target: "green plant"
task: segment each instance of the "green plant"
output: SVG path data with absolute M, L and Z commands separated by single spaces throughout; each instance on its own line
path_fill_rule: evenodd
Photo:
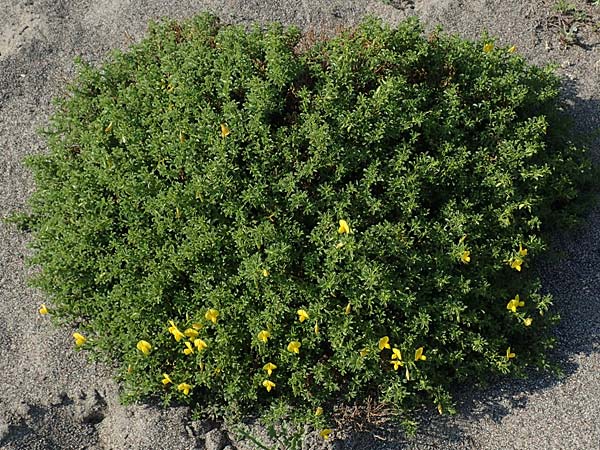
M 243 425 L 233 426 L 240 440 L 252 442 L 256 449 L 267 450 L 300 450 L 302 447 L 302 439 L 304 435 L 304 430 L 296 426 L 283 423 L 279 426 L 271 425 L 266 426 L 266 432 L 269 442 L 253 433 L 247 426 Z
M 561 43 L 566 46 L 575 45 L 584 45 L 579 36 L 579 31 L 590 23 L 592 31 L 595 31 L 596 23 L 591 15 L 583 9 L 577 6 L 576 4 L 566 0 L 558 0 L 553 7 L 554 14 L 549 16 L 547 20 L 547 25 L 557 29 Z
M 325 429 L 334 404 L 372 396 L 401 412 L 428 401 L 443 411 L 451 410 L 450 386 L 483 381 L 492 374 L 523 374 L 527 367 L 549 368 L 546 352 L 552 345 L 550 328 L 556 319 L 531 267 L 546 248 L 543 231 L 560 219 L 571 220 L 570 208 L 590 171 L 584 149 L 572 144 L 558 94 L 560 82 L 551 69 L 530 66 L 513 49 L 496 48 L 488 37 L 475 43 L 435 32 L 427 36 L 414 18 L 392 29 L 371 18 L 356 28 L 299 52 L 300 31 L 273 24 L 266 30 L 221 25 L 215 17 L 204 14 L 188 21 L 153 24 L 146 39 L 95 68 L 83 62 L 45 132 L 50 152 L 27 159 L 37 184 L 29 213 L 16 219 L 33 233 L 31 263 L 40 267 L 33 284 L 48 294 L 50 315 L 77 328 L 76 343 L 95 356 L 116 363 L 129 400 L 152 396 L 195 406 L 198 412 L 230 417 L 281 411 Z
M 557 12 L 561 14 L 571 14 L 577 12 L 577 8 L 576 5 L 571 2 L 567 0 L 558 0 L 554 6 L 553 9 Z

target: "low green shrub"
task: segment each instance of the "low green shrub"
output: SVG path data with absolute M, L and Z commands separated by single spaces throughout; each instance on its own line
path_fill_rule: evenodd
M 77 326 L 77 346 L 117 365 L 129 399 L 154 397 L 194 405 L 200 411 L 231 417 L 287 408 L 325 428 L 334 404 L 371 397 L 404 411 L 426 401 L 451 411 L 450 387 L 458 383 L 479 383 L 494 374 L 523 374 L 526 367 L 548 368 L 547 351 L 552 346 L 550 296 L 543 294 L 531 265 L 545 249 L 545 227 L 570 216 L 569 209 L 591 169 L 583 148 L 572 144 L 559 97 L 559 80 L 551 68 L 532 67 L 511 48 L 496 47 L 490 38 L 471 43 L 436 31 L 426 36 L 416 18 L 390 28 L 373 19 L 328 40 L 302 44 L 299 30 L 273 25 L 264 30 L 220 25 L 216 17 L 201 15 L 183 23 L 169 22 L 152 25 L 145 39 L 96 68 L 83 63 L 45 131 L 50 153 L 28 158 L 38 188 L 31 199 L 31 213 L 20 220 L 33 231 L 33 263 L 41 268 L 33 282 L 49 296 L 48 312 L 62 322 Z

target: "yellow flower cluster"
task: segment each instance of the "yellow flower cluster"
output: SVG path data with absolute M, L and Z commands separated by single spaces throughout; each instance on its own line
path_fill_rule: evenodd
M 263 385 L 266 389 L 268 393 L 269 392 L 277 385 L 275 383 L 267 379 L 263 381 Z
M 523 307 L 525 305 L 524 301 L 521 301 L 519 295 L 516 295 L 514 298 L 509 301 L 506 307 L 506 308 L 516 314 L 518 306 L 519 307 Z
M 330 435 L 333 431 L 332 429 L 324 429 L 320 431 L 319 434 L 324 440 L 328 440 Z
M 351 231 L 347 221 L 342 219 L 342 220 L 339 221 L 339 225 L 338 232 L 340 234 L 349 234 Z
M 263 368 L 267 373 L 268 376 L 271 376 L 272 372 L 278 367 L 276 365 L 270 362 L 266 364 L 265 364 Z
M 464 250 L 461 255 L 461 262 L 465 264 L 468 264 L 470 261 L 471 260 L 470 255 L 470 251 L 466 250 Z
M 466 233 L 465 235 L 464 235 L 460 238 L 459 242 L 459 246 L 462 247 L 462 251 L 460 254 L 460 262 L 464 264 L 468 264 L 471 260 L 471 251 L 464 247 L 464 243 L 467 237 Z
M 178 342 L 187 337 L 190 340 L 184 342 L 184 346 L 183 353 L 186 355 L 191 355 L 195 353 L 194 347 L 198 352 L 202 351 L 208 347 L 208 345 L 203 339 L 199 338 L 199 331 L 202 327 L 202 325 L 198 323 L 193 323 L 191 327 L 186 329 L 182 333 L 172 319 L 170 320 L 168 330 L 174 337 L 177 342 Z M 213 316 L 215 319 L 215 323 L 219 312 L 216 310 L 210 310 L 206 312 L 205 318 L 212 321 Z M 212 311 L 214 313 L 209 314 Z
M 183 353 L 188 356 L 204 350 L 208 348 L 208 345 L 206 341 L 199 337 L 200 331 L 204 326 L 200 323 L 196 322 L 192 323 L 190 327 L 185 329 L 182 333 L 173 320 L 169 320 L 169 325 L 168 330 L 173 336 L 177 343 L 186 338 L 188 339 L 183 342 L 184 346 Z M 206 311 L 204 318 L 212 323 L 216 323 L 219 315 L 219 311 L 211 308 Z M 193 387 L 191 384 L 183 382 L 177 385 L 177 390 L 183 393 L 183 395 L 189 395 L 190 391 Z M 163 373 L 163 378 L 161 381 L 164 385 L 173 384 L 172 380 L 168 374 Z M 204 366 L 200 363 L 202 368 Z
M 525 302 L 521 300 L 520 299 L 519 295 L 517 295 L 507 303 L 506 308 L 516 314 L 517 312 L 517 308 L 519 307 L 523 307 L 525 306 Z M 527 327 L 532 325 L 533 319 L 530 317 L 526 318 L 523 318 L 523 324 Z
M 191 327 L 187 328 L 182 333 L 173 320 L 169 320 L 168 332 L 173 335 L 176 342 L 180 342 L 182 339 L 189 338 L 184 343 L 183 353 L 186 355 L 194 354 L 196 351 L 200 352 L 208 348 L 208 345 L 203 339 L 199 338 L 199 331 L 202 327 L 202 324 L 196 322 L 192 323 Z M 150 354 L 153 348 L 151 343 L 142 339 L 137 342 L 136 349 L 146 356 Z M 205 319 L 215 324 L 219 315 L 219 311 L 211 308 L 206 311 L 205 315 Z M 76 347 L 82 347 L 87 342 L 87 338 L 79 332 L 74 332 L 72 336 L 74 337 Z M 192 388 L 192 385 L 185 383 L 181 383 L 176 386 L 178 390 L 187 396 Z M 168 374 L 164 373 L 161 381 L 163 385 L 173 384 L 172 380 Z M 48 315 L 49 311 L 46 305 L 42 304 L 38 310 L 41 315 Z M 267 365 L 264 370 L 268 370 L 269 376 L 276 365 Z M 259 335 L 266 340 L 270 335 L 268 331 L 264 331 L 265 334 Z M 131 373 L 131 365 L 127 371 Z M 275 384 L 269 386 L 269 391 Z
M 220 125 L 221 129 L 221 136 L 222 138 L 226 138 L 231 132 L 229 128 L 225 123 L 221 123 Z
M 267 343 L 269 338 L 271 337 L 271 333 L 267 330 L 262 330 L 257 335 L 259 340 L 264 343 Z
M 512 258 L 509 262 L 510 267 L 520 272 L 522 269 L 523 260 L 521 258 L 517 257 L 516 258 Z
M 183 382 L 177 385 L 177 390 L 183 393 L 183 395 L 189 395 L 190 391 L 193 387 L 193 386 L 187 383 Z M 170 384 L 174 384 L 173 380 L 171 378 L 168 374 L 164 373 L 163 372 L 163 377 L 161 381 L 164 386 L 166 386 Z
M 170 326 L 168 330 L 174 337 L 177 342 L 178 342 L 182 339 L 186 337 L 185 336 L 178 328 L 175 324 L 173 320 L 169 320 Z
M 287 346 L 287 351 L 291 353 L 300 354 L 301 342 L 297 341 L 290 341 Z M 263 329 L 256 335 L 259 341 L 266 344 L 271 337 L 271 332 L 267 329 Z M 305 309 L 298 309 L 297 312 L 299 322 L 303 323 L 311 317 Z M 276 387 L 276 383 L 269 379 L 264 379 L 261 385 L 269 392 Z M 262 367 L 267 372 L 267 376 L 270 377 L 277 366 L 271 362 L 269 362 Z M 315 325 L 315 332 L 317 335 L 319 331 L 317 322 Z
M 528 252 L 526 248 L 523 248 L 521 244 L 519 244 L 519 250 L 516 255 L 505 261 L 510 265 L 510 267 L 518 271 L 522 271 L 522 266 L 524 262 L 524 258 Z M 461 263 L 466 264 L 470 263 L 471 259 L 471 251 L 467 249 L 463 249 L 460 255 L 459 259 Z M 466 235 L 459 240 L 459 244 L 462 245 L 466 237 Z
M 347 234 L 347 235 L 351 233 L 351 230 L 346 220 L 341 219 L 340 221 L 339 219 L 339 226 L 338 230 L 337 230 L 339 234 Z M 340 249 L 346 245 L 346 242 L 340 241 L 335 245 L 336 249 Z
M 210 321 L 214 324 L 216 324 L 218 316 L 219 316 L 219 311 L 211 308 L 205 314 L 205 319 Z
M 143 340 L 141 340 L 136 344 L 137 349 L 145 355 L 151 354 L 150 353 L 152 348 L 151 344 L 147 341 Z
M 80 347 L 84 345 L 87 339 L 81 334 L 77 332 L 76 332 L 72 335 L 75 340 L 75 345 L 78 347 Z
M 193 387 L 189 384 L 185 383 L 180 383 L 177 387 L 178 391 L 184 392 L 182 393 L 187 396 L 192 388 Z
M 515 353 L 511 352 L 511 348 L 509 347 L 508 347 L 506 352 L 506 356 L 507 360 L 509 360 L 516 357 Z
M 391 363 L 394 367 L 394 370 L 398 370 L 398 367 L 402 367 L 404 366 L 404 362 L 402 361 L 402 357 L 401 352 L 399 349 L 395 348 L 392 349 Z
M 277 367 L 276 365 L 270 362 L 263 366 L 263 370 L 267 371 L 267 376 L 271 376 L 273 372 Z M 269 392 L 277 385 L 275 383 L 268 379 L 267 379 L 263 381 L 263 385 L 266 389 L 268 393 Z
M 519 251 L 518 251 L 516 256 L 514 256 L 508 260 L 507 259 L 507 263 L 511 266 L 510 267 L 520 272 L 522 271 L 522 266 L 524 262 L 524 258 L 527 254 L 528 252 L 526 248 L 523 248 L 521 244 L 519 244 Z
M 287 349 L 288 351 L 297 354 L 301 353 L 300 352 L 301 343 L 298 341 L 292 341 L 288 344 Z
M 299 319 L 299 320 L 301 323 L 308 319 L 309 319 L 309 315 L 305 310 L 301 309 L 300 308 L 297 312 Z
M 185 395 L 189 395 L 190 391 L 193 387 L 193 386 L 187 383 L 183 382 L 177 385 L 177 390 L 181 392 Z M 173 380 L 171 378 L 168 374 L 164 373 L 163 372 L 163 377 L 161 381 L 164 386 L 166 386 L 170 384 L 174 384 Z
M 410 379 L 410 373 L 408 367 L 402 359 L 402 355 L 400 349 L 393 347 L 390 343 L 389 335 L 384 337 L 380 338 L 378 342 L 378 347 L 381 352 L 387 349 L 391 349 L 392 353 L 390 361 L 394 368 L 394 370 L 398 370 L 399 367 L 405 367 L 405 376 L 408 382 Z M 424 347 L 420 347 L 416 349 L 414 358 L 415 362 L 428 360 L 425 354 L 424 356 Z M 365 348 L 360 351 L 361 356 L 365 356 L 368 352 L 368 349 Z
M 391 347 L 389 343 L 389 337 L 387 336 L 383 336 L 385 337 L 380 338 L 378 344 L 379 350 L 382 351 L 385 349 L 391 349 Z

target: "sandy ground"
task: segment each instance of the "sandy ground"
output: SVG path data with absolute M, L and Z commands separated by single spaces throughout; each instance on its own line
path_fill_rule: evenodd
M 23 156 L 44 151 L 44 143 L 35 133 L 52 112 L 51 98 L 60 93 L 66 79 L 73 75 L 73 58 L 78 55 L 99 62 L 111 47 L 124 47 L 142 37 L 148 20 L 164 16 L 183 18 L 206 9 L 219 15 L 225 22 L 244 23 L 277 21 L 323 32 L 355 23 L 368 12 L 394 24 L 408 15 L 419 15 L 429 28 L 441 23 L 447 31 L 474 38 L 487 29 L 502 44 L 513 44 L 534 64 L 556 63 L 564 79 L 565 95 L 581 132 L 600 128 L 600 8 L 582 0 L 570 0 L 594 16 L 587 24 L 579 24 L 576 30 L 565 24 L 562 32 L 556 25 L 554 0 L 221 0 L 217 1 L 49 0 L 0 0 L 0 212 L 3 218 L 11 211 L 24 209 L 33 186 L 30 174 L 21 164 Z M 239 443 L 221 425 L 205 421 L 192 421 L 185 407 L 166 411 L 149 405 L 120 406 L 117 387 L 111 379 L 110 368 L 88 362 L 84 354 L 73 351 L 69 329 L 57 329 L 36 312 L 43 298 L 25 284 L 28 271 L 24 265 L 27 236 L 0 222 L 0 448 L 5 449 L 175 449 L 240 450 L 252 448 Z M 600 207 L 594 207 L 581 230 L 557 237 L 555 247 L 562 256 L 540 268 L 545 287 L 552 294 L 563 319 L 556 332 L 558 340 L 556 355 L 565 370 L 564 379 L 537 376 L 525 381 L 505 381 L 486 391 L 474 392 L 466 385 L 458 396 L 459 415 L 450 418 L 424 411 L 419 435 L 408 441 L 399 431 L 379 429 L 367 434 L 336 430 L 335 439 L 325 445 L 310 435 L 303 448 L 380 449 L 599 449 L 600 441 Z M 591 148 L 597 161 L 600 152 L 598 139 Z

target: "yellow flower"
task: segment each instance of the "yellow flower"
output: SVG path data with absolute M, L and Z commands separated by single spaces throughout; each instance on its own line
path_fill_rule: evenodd
M 195 330 L 200 330 L 202 328 L 202 324 L 198 323 L 192 323 L 192 328 Z
M 404 365 L 403 361 L 397 360 L 391 360 L 390 363 L 394 366 L 394 370 L 398 370 L 398 367 L 403 367 Z
M 426 356 L 424 355 L 423 354 L 423 347 L 419 347 L 415 352 L 415 361 L 423 360 L 424 361 L 426 360 Z
M 152 347 L 150 343 L 144 340 L 140 340 L 137 344 L 136 348 L 144 354 L 144 355 L 148 355 L 150 352 Z
M 191 339 L 195 338 L 199 335 L 198 331 L 193 328 L 189 328 L 185 330 L 183 334 L 187 337 Z
M 289 352 L 293 352 L 294 353 L 299 354 L 299 350 L 301 346 L 301 343 L 297 341 L 293 341 L 288 344 L 287 349 Z
M 184 383 L 180 383 L 177 387 L 177 389 L 182 392 L 183 392 L 184 395 L 189 395 L 189 393 L 192 387 L 190 384 Z
M 75 340 L 75 345 L 78 347 L 80 347 L 84 345 L 87 339 L 81 334 L 77 332 L 75 332 L 74 334 L 73 332 L 73 337 Z
M 226 124 L 222 123 L 221 122 L 220 128 L 221 126 L 221 137 L 223 138 L 227 137 L 230 133 L 230 129 L 229 128 Z
M 483 47 L 483 51 L 486 53 L 490 53 L 493 49 L 494 48 L 494 44 L 492 43 L 486 43 Z
M 318 336 L 320 329 L 319 331 L 319 327 L 318 323 L 315 323 L 314 330 L 315 334 L 317 334 Z
M 530 318 L 527 318 L 525 319 L 524 320 L 524 325 L 526 326 L 530 326 L 532 324 L 532 320 L 534 319 Z
M 369 352 L 369 349 L 365 347 L 366 348 L 364 348 L 360 350 L 359 349 L 359 353 L 361 357 L 365 357 Z
M 443 411 L 441 403 L 438 403 L 437 408 L 440 415 L 442 415 Z
M 194 352 L 192 344 L 188 341 L 186 341 L 185 344 L 186 347 L 183 351 L 184 354 L 189 355 L 193 354 Z
M 262 384 L 267 390 L 269 393 L 276 385 L 275 383 L 269 380 L 264 380 Z
M 348 223 L 344 220 L 340 220 L 339 223 L 338 233 L 343 234 L 348 234 L 350 233 L 350 229 Z
M 351 305 L 349 302 L 345 308 L 345 314 L 348 315 L 351 313 Z
M 207 348 L 208 347 L 207 343 L 203 340 L 199 338 L 198 338 L 194 340 L 194 344 L 198 350 L 199 351 L 201 351 Z
M 168 374 L 164 373 L 163 372 L 163 377 L 162 381 L 163 385 L 166 385 L 170 383 L 172 384 L 173 382 L 171 378 L 170 378 Z
M 263 277 L 268 277 L 269 275 L 269 271 L 267 269 L 263 269 L 262 272 Z
M 469 263 L 471 259 L 470 256 L 470 251 L 466 250 L 464 250 L 461 255 L 461 262 L 465 264 Z
M 315 411 L 315 416 L 321 416 L 323 413 L 323 408 L 321 407 L 317 407 Z
M 274 371 L 277 367 L 276 365 L 270 362 L 266 364 L 265 364 L 263 368 L 263 370 L 265 370 L 267 372 L 268 376 L 271 376 L 273 369 Z
M 45 304 L 41 304 L 40 308 L 39 309 L 39 314 L 44 315 L 48 314 L 49 312 Z
M 303 322 L 309 318 L 309 314 L 304 310 L 303 309 L 299 309 L 297 312 L 299 319 L 300 322 Z
M 517 307 L 522 307 L 525 305 L 524 301 L 520 301 L 519 295 L 516 295 L 515 298 L 511 299 L 508 303 L 506 307 L 506 308 L 514 313 L 518 312 L 517 311 Z
M 210 308 L 205 314 L 205 319 L 215 323 L 217 322 L 217 318 L 219 315 L 219 314 L 218 310 Z
M 170 320 L 169 322 L 171 326 L 167 329 L 174 337 L 177 342 L 178 342 L 183 338 L 186 336 L 178 329 L 173 320 Z
M 399 349 L 395 348 L 392 349 L 392 354 L 391 359 L 394 360 L 402 360 L 401 352 Z
M 381 351 L 387 348 L 388 349 L 392 348 L 391 347 L 389 343 L 389 337 L 387 336 L 385 336 L 380 339 L 379 338 L 378 346 L 380 351 Z
M 515 258 L 513 258 L 509 261 L 510 267 L 520 272 L 522 270 L 521 265 L 522 267 L 523 260 L 519 257 Z
M 516 50 L 516 46 L 514 45 L 512 46 L 507 50 L 509 54 L 510 53 L 514 53 Z
M 526 247 L 525 250 L 520 243 L 519 246 L 519 256 L 523 257 L 527 256 L 528 251 L 527 251 Z
M 267 330 L 263 330 L 258 333 L 258 339 L 263 342 L 266 343 L 267 343 L 268 339 L 271 335 L 269 331 Z
M 509 348 L 508 346 L 506 353 L 506 358 L 509 359 L 514 358 L 516 356 L 515 353 L 511 352 L 510 346 Z
M 324 440 L 326 440 L 328 439 L 330 435 L 333 431 L 332 429 L 324 429 L 320 431 L 319 434 Z

